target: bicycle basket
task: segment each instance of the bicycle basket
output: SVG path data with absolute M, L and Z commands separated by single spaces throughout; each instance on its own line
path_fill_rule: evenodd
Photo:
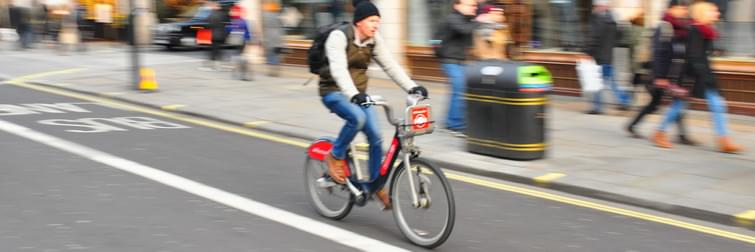
M 405 123 L 406 124 L 402 125 L 404 133 L 415 136 L 427 134 L 432 133 L 435 127 L 435 122 L 432 116 L 432 110 L 430 104 L 418 104 L 416 105 L 407 107 L 405 111 Z

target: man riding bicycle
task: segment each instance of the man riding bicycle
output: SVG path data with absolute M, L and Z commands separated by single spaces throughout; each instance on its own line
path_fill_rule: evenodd
M 339 29 L 335 29 L 329 34 L 325 43 L 325 54 L 329 63 L 320 69 L 319 93 L 325 106 L 331 111 L 346 121 L 337 138 L 329 155 L 325 158 L 328 168 L 328 173 L 336 183 L 345 184 L 346 154 L 350 144 L 360 130 L 364 132 L 369 143 L 369 170 L 371 179 L 379 177 L 382 152 L 382 142 L 380 130 L 375 110 L 367 104 L 372 101 L 366 93 L 368 85 L 368 77 L 366 73 L 369 63 L 374 59 L 392 79 L 411 94 L 416 94 L 427 97 L 427 89 L 413 82 L 393 58 L 387 47 L 386 43 L 377 32 L 380 21 L 380 13 L 376 6 L 367 0 L 355 0 L 353 3 L 355 7 L 353 23 L 343 31 Z M 377 197 L 387 209 L 391 208 L 390 198 L 380 184 L 376 185 L 372 183 L 366 183 L 362 185 L 366 191 L 375 192 Z

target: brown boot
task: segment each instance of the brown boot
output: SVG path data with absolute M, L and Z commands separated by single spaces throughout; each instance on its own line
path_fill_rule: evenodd
M 666 136 L 665 132 L 661 131 L 656 131 L 655 135 L 653 136 L 652 141 L 655 145 L 655 146 L 663 148 L 672 148 L 672 144 L 668 139 Z
M 738 153 L 742 151 L 742 147 L 731 142 L 730 138 L 726 137 L 720 137 L 719 140 L 720 151 L 726 153 L 731 153 L 733 154 Z
M 345 184 L 346 175 L 344 170 L 345 168 L 345 161 L 336 159 L 332 154 L 327 154 L 325 160 L 328 167 L 328 173 L 333 180 L 337 183 L 341 184 Z
M 381 201 L 384 206 L 383 210 L 388 210 L 392 209 L 392 206 L 390 198 L 385 189 L 382 189 L 375 193 L 375 196 Z

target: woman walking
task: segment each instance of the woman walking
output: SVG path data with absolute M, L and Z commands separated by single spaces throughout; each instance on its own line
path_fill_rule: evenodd
M 692 96 L 696 98 L 705 98 L 712 116 L 713 126 L 718 137 L 719 151 L 726 153 L 737 153 L 742 151 L 742 147 L 733 143 L 727 132 L 726 107 L 725 102 L 719 91 L 717 81 L 710 65 L 709 56 L 713 49 L 713 43 L 719 36 L 718 32 L 713 25 L 719 19 L 720 14 L 716 5 L 706 2 L 697 2 L 691 6 L 692 25 L 690 26 L 686 48 L 686 58 L 687 64 L 686 69 L 687 75 L 693 77 L 695 81 L 692 91 Z M 684 106 L 684 102 L 676 99 L 672 105 L 671 110 L 664 122 L 677 116 L 673 112 Z
M 232 64 L 237 65 L 234 68 L 234 75 L 238 75 L 241 80 L 248 81 L 252 80 L 250 72 L 253 72 L 249 68 L 249 63 L 245 56 L 245 51 L 247 47 L 252 40 L 252 34 L 247 21 L 244 17 L 244 9 L 239 5 L 235 5 L 229 9 L 229 15 L 231 18 L 231 22 L 227 28 L 229 34 L 228 36 L 227 43 L 236 47 L 235 55 L 231 58 Z

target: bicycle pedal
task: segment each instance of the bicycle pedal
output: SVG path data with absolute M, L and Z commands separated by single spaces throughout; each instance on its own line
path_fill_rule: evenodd
M 333 187 L 337 185 L 332 179 L 324 177 L 322 177 L 316 180 L 317 184 L 320 188 L 329 188 Z

